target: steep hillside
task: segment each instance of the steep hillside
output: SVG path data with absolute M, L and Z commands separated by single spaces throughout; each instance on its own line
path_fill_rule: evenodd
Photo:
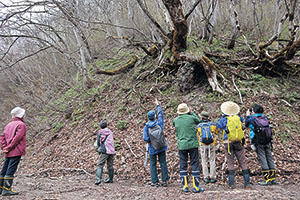
M 212 120 L 216 121 L 221 115 L 220 106 L 222 102 L 229 100 L 239 103 L 241 107 L 241 114 L 245 117 L 246 110 L 254 103 L 262 104 L 265 108 L 265 112 L 271 119 L 275 135 L 274 148 L 275 163 L 280 176 L 279 183 L 291 183 L 300 181 L 299 170 L 300 156 L 298 152 L 300 137 L 300 106 L 299 102 L 300 96 L 300 82 L 298 77 L 277 77 L 265 76 L 248 72 L 246 77 L 236 77 L 235 83 L 238 90 L 230 91 L 224 96 L 212 92 L 206 81 L 200 81 L 192 87 L 192 91 L 186 94 L 179 91 L 177 83 L 178 78 L 176 73 L 169 73 L 157 68 L 150 58 L 139 56 L 139 60 L 135 67 L 125 73 L 113 76 L 99 75 L 93 75 L 93 71 L 90 72 L 94 82 L 92 88 L 83 90 L 80 84 L 64 88 L 65 93 L 52 103 L 52 107 L 61 108 L 68 111 L 63 115 L 52 110 L 45 110 L 39 119 L 49 124 L 41 132 L 34 134 L 29 132 L 28 145 L 28 153 L 21 164 L 19 174 L 58 173 L 62 170 L 71 168 L 84 171 L 91 174 L 95 173 L 98 156 L 93 147 L 100 121 L 105 119 L 115 135 L 115 145 L 117 149 L 115 160 L 116 180 L 130 179 L 139 182 L 149 181 L 150 177 L 149 162 L 145 170 L 143 166 L 145 157 L 145 144 L 142 139 L 143 124 L 147 121 L 146 114 L 149 110 L 154 109 L 154 99 L 158 98 L 161 103 L 164 112 L 165 126 L 165 132 L 169 147 L 167 151 L 167 162 L 172 182 L 178 179 L 178 159 L 177 144 L 174 128 L 171 121 L 176 117 L 176 109 L 179 103 L 184 102 L 190 105 L 195 112 L 199 113 L 203 110 L 210 111 Z M 248 140 L 247 155 L 250 165 L 251 172 L 254 176 L 252 180 L 261 179 L 259 165 L 255 153 L 249 149 L 249 137 Z M 224 179 L 225 170 L 221 168 L 224 161 L 224 150 L 220 139 L 217 146 L 217 173 L 218 179 Z M 113 69 L 123 64 L 130 55 L 126 54 L 124 57 L 99 62 L 98 67 L 104 69 Z M 244 104 L 240 104 L 240 93 Z M 221 180 L 218 184 L 225 184 Z

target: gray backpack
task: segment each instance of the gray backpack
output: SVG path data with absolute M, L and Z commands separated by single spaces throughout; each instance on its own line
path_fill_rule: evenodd
M 161 128 L 157 123 L 154 127 L 150 128 L 149 127 L 149 132 L 150 142 L 153 147 L 155 150 L 159 150 L 163 149 L 166 145 L 165 144 L 165 140 L 162 129 Z

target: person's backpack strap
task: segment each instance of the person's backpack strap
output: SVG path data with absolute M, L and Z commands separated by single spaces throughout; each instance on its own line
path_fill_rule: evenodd
M 103 141 L 102 143 L 105 143 L 106 140 L 108 136 L 108 134 Z
M 201 145 L 201 141 L 200 143 L 201 137 L 199 129 L 201 130 L 201 127 L 198 127 L 197 129 L 197 133 L 196 134 L 198 139 L 199 145 Z

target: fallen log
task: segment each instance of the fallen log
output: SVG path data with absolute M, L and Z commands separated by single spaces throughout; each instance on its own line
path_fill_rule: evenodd
M 119 68 L 118 68 L 114 70 L 107 70 L 107 71 L 105 70 L 97 69 L 96 74 L 114 75 L 118 74 L 123 73 L 130 69 L 134 66 L 137 61 L 137 56 L 133 56 L 129 62 Z

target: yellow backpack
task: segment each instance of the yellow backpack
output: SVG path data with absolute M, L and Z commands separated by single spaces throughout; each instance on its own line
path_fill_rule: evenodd
M 229 141 L 237 142 L 238 141 L 242 141 L 242 140 L 244 137 L 244 131 L 242 127 L 242 122 L 240 121 L 240 117 L 237 115 L 233 115 L 235 116 L 227 116 L 227 126 L 229 133 L 227 135 Z M 231 154 L 229 146 L 229 142 L 228 144 L 228 152 L 231 156 Z
M 232 142 L 241 141 L 244 137 L 244 130 L 242 128 L 242 124 L 238 115 L 233 115 L 235 116 L 227 116 L 227 129 L 228 127 L 229 134 L 227 134 L 229 142 L 230 141 L 234 141 Z

